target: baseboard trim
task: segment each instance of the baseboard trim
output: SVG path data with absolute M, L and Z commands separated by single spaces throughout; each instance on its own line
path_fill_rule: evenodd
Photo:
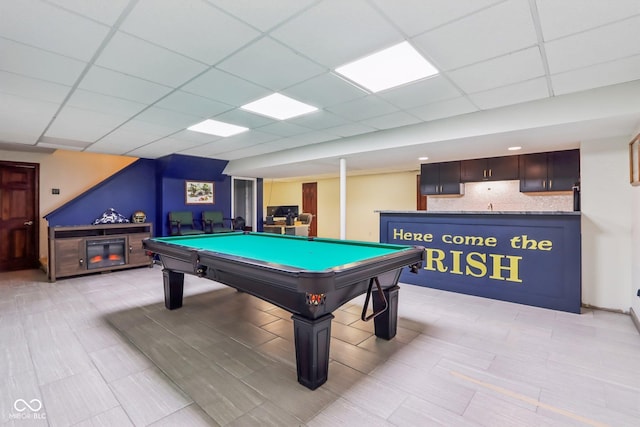
M 640 320 L 637 315 L 634 311 L 633 308 L 630 308 L 630 313 L 633 323 L 635 324 L 636 328 L 640 334 Z

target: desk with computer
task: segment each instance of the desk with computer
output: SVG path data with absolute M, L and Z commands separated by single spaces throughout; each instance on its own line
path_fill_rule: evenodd
M 308 236 L 312 215 L 307 213 L 299 213 L 299 207 L 296 205 L 281 205 L 279 206 L 267 206 L 267 214 L 265 219 L 265 223 L 263 227 L 264 232 L 280 234 L 303 236 Z

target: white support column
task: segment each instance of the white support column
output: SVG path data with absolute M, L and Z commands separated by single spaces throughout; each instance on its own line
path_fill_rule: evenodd
M 340 239 L 342 240 L 346 239 L 346 159 L 342 158 L 340 160 Z

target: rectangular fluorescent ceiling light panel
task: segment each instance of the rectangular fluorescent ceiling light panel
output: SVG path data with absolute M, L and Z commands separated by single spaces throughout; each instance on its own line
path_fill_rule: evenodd
M 438 70 L 414 49 L 409 43 L 406 41 L 335 69 L 335 72 L 373 93 L 378 92 L 438 74 Z
M 188 130 L 214 135 L 224 137 L 235 135 L 249 130 L 249 128 L 244 127 L 231 124 L 210 119 L 208 119 L 201 122 L 191 126 L 187 128 Z
M 280 120 L 284 120 L 319 110 L 317 108 L 280 94 L 278 92 L 247 104 L 240 107 L 242 109 Z

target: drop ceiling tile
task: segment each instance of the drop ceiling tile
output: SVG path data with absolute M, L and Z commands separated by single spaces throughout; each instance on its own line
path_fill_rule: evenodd
M 3 94 L 0 104 L 0 141 L 11 143 L 28 144 L 35 144 L 48 124 L 53 117 L 59 106 L 55 103 L 33 99 L 29 99 L 9 94 Z
M 250 0 L 207 0 L 207 2 L 223 9 L 227 12 L 237 17 L 250 25 L 259 29 L 265 31 L 274 27 L 315 2 L 315 0 L 278 0 L 277 6 L 269 2 Z
M 115 116 L 121 117 L 122 121 L 142 111 L 147 106 L 144 104 L 106 95 L 81 89 L 77 89 L 71 96 L 65 105 L 76 108 L 104 113 Z
M 622 59 L 553 75 L 551 77 L 553 90 L 555 95 L 559 95 L 621 83 L 632 81 L 640 79 L 640 54 L 632 57 Z
M 69 86 L 73 86 L 87 64 L 83 62 L 11 41 L 6 39 L 0 38 L 0 70 Z M 46 63 L 46 67 L 41 66 Z
M 39 140 L 38 145 L 39 147 L 54 148 L 58 149 L 81 150 L 85 148 L 91 144 L 91 142 L 66 139 L 55 138 L 43 136 Z
M 428 1 L 420 0 L 404 0 L 400 3 L 386 0 L 373 0 L 373 3 L 380 9 L 409 37 L 413 37 L 426 31 L 448 23 L 454 20 L 464 17 L 498 2 L 502 0 L 458 0 L 454 1 L 446 0 L 432 0 Z
M 424 52 L 434 61 L 434 65 L 442 70 L 450 70 L 502 55 L 537 44 L 537 38 L 528 2 L 519 0 L 509 0 L 428 32 L 413 39 L 412 43 Z
M 596 64 L 640 54 L 640 43 L 628 42 L 637 39 L 637 33 L 640 26 L 640 16 L 617 23 L 609 25 L 550 42 L 544 44 L 551 74 L 555 74 Z
M 221 114 L 214 117 L 214 119 L 228 123 L 253 129 L 257 128 L 276 122 L 276 120 L 260 115 L 239 109 L 234 109 Z
M 223 71 L 214 68 L 197 77 L 182 87 L 181 90 L 220 102 L 238 107 L 252 101 L 263 97 L 273 92 L 264 87 L 252 83 Z
M 587 30 L 640 14 L 640 4 L 637 0 L 591 1 L 586 6 L 584 0 L 537 0 L 537 6 L 544 40 L 549 41 L 572 34 Z
M 393 113 L 377 117 L 371 119 L 363 120 L 361 123 L 380 130 L 400 127 L 418 123 L 423 121 L 416 117 L 405 112 L 400 111 Z
M 183 56 L 121 32 L 118 32 L 111 40 L 96 61 L 97 65 L 154 82 L 175 88 L 183 84 L 208 68 L 203 64 Z
M 171 138 L 164 138 L 159 140 L 158 140 L 134 149 L 128 152 L 127 155 L 145 158 L 159 158 L 173 153 L 179 151 L 195 147 L 202 144 L 193 142 L 187 142 L 183 140 Z
M 347 124 L 352 122 L 332 113 L 324 110 L 320 110 L 313 113 L 293 118 L 288 121 L 311 129 L 320 130 Z
M 448 74 L 452 81 L 466 93 L 472 93 L 509 85 L 522 81 L 529 80 L 537 77 L 544 76 L 545 72 L 538 46 L 520 51 L 482 62 L 453 71 Z
M 187 142 L 192 142 L 196 143 L 201 144 L 212 142 L 221 139 L 222 137 L 206 134 L 199 132 L 191 131 L 185 128 L 185 130 L 175 133 L 170 138 L 175 139 L 183 140 Z
M 527 81 L 472 94 L 469 97 L 473 103 L 483 110 L 511 105 L 515 104 L 549 97 L 549 90 L 546 78 L 542 77 Z
M 174 131 L 178 131 L 200 122 L 203 118 L 194 115 L 181 113 L 153 106 L 147 109 L 136 116 L 136 121 L 148 122 L 149 123 L 159 125 L 169 129 L 174 129 Z
M 34 47 L 84 61 L 89 61 L 108 33 L 109 27 L 43 2 L 37 2 L 33 0 L 24 0 L 15 2 L 0 1 L 0 36 Z
M 382 92 L 376 95 L 401 109 L 408 109 L 446 99 L 458 97 L 461 95 L 460 91 L 448 80 L 439 74 L 419 81 Z
M 79 88 L 135 101 L 146 103 L 152 103 L 156 101 L 173 90 L 170 86 L 166 86 L 136 77 L 94 65 L 89 70 L 78 85 Z
M 259 36 L 259 32 L 207 3 L 199 0 L 182 0 L 177 10 L 177 3 L 152 0 L 140 0 L 120 27 L 121 31 L 134 35 L 158 45 L 179 53 L 201 62 L 212 65 L 229 55 L 253 39 Z
M 260 127 L 259 130 L 262 132 L 268 133 L 282 137 L 287 137 L 307 133 L 311 130 L 308 128 L 284 121 L 278 121 L 271 124 Z
M 86 151 L 97 152 L 106 152 L 112 154 L 123 154 L 156 140 L 161 139 L 170 132 L 148 124 L 132 121 L 115 130 L 87 148 Z
M 331 112 L 348 120 L 355 121 L 360 121 L 374 117 L 392 113 L 398 111 L 398 109 L 389 103 L 375 95 L 368 95 L 368 96 L 337 105 L 336 105 L 326 109 Z
M 45 136 L 55 138 L 92 142 L 97 140 L 110 132 L 115 128 L 122 124 L 124 120 L 122 116 L 118 116 L 66 106 L 59 112 L 46 132 Z
M 130 2 L 129 0 L 89 1 L 85 0 L 48 0 L 48 2 L 56 5 L 69 11 L 82 15 L 110 26 L 114 24 L 118 18 L 124 11 Z
M 155 104 L 155 106 L 162 108 L 195 116 L 206 118 L 216 115 L 234 108 L 232 106 L 215 101 L 211 99 L 195 95 L 182 91 L 175 91 Z
M 415 115 L 423 120 L 428 121 L 435 120 L 468 113 L 479 110 L 467 98 L 463 97 L 453 99 L 442 101 L 409 110 L 408 112 Z
M 325 132 L 317 131 L 280 139 L 267 143 L 271 149 L 278 150 L 291 149 L 307 145 L 310 145 L 328 141 L 337 140 L 336 136 Z
M 15 95 L 21 97 L 34 99 L 51 102 L 62 102 L 72 87 L 64 85 L 31 78 L 11 73 L 0 71 L 0 93 Z
M 259 130 L 254 130 L 242 133 L 226 138 L 222 138 L 220 141 L 216 141 L 215 144 L 224 145 L 227 150 L 260 144 L 277 139 L 279 139 L 279 136 L 268 133 L 262 132 Z
M 270 38 L 266 37 L 250 45 L 224 61 L 217 66 L 218 68 L 268 88 L 275 91 L 291 86 L 312 77 L 324 73 L 325 69 Z
M 130 133 L 130 135 L 137 134 L 145 138 L 146 143 L 147 142 L 165 137 L 172 136 L 172 134 L 176 133 L 175 126 L 170 126 L 163 123 L 159 123 L 152 121 L 143 121 L 137 117 L 128 121 L 121 126 L 108 137 L 110 137 L 120 131 L 126 131 Z
M 184 154 L 207 156 L 216 156 L 221 159 L 229 159 L 223 155 L 225 154 L 237 150 L 250 148 L 278 138 L 277 136 L 256 131 L 250 131 L 227 138 L 222 138 L 219 140 L 190 149 L 184 150 L 181 152 Z
M 73 145 L 61 143 L 47 143 L 41 142 L 37 143 L 38 147 L 54 149 L 55 150 L 59 149 L 63 150 L 76 151 L 83 151 L 90 143 L 82 141 L 81 144 L 83 145 Z
M 272 145 L 268 144 L 259 144 L 254 146 L 246 148 L 231 151 L 219 154 L 219 156 L 225 160 L 230 160 L 241 159 L 247 157 L 251 157 L 269 153 L 273 151 Z
M 397 30 L 376 10 L 363 0 L 352 0 L 348 1 L 327 1 L 321 2 L 274 30 L 271 34 L 275 39 L 279 40 L 327 67 L 331 69 L 374 52 L 381 50 L 404 40 L 404 36 Z
M 366 96 L 367 93 L 332 73 L 325 73 L 288 88 L 282 91 L 282 93 L 298 100 L 320 108 L 324 108 Z
M 88 152 L 104 153 L 109 154 L 124 155 L 129 152 L 148 143 L 145 139 L 149 139 L 149 135 L 133 132 L 125 131 L 118 129 L 114 133 L 107 136 L 99 141 L 94 143 L 84 150 Z
M 358 123 L 351 123 L 343 125 L 325 129 L 325 131 L 331 134 L 341 137 L 348 137 L 362 134 L 372 132 L 376 130 L 375 128 Z

